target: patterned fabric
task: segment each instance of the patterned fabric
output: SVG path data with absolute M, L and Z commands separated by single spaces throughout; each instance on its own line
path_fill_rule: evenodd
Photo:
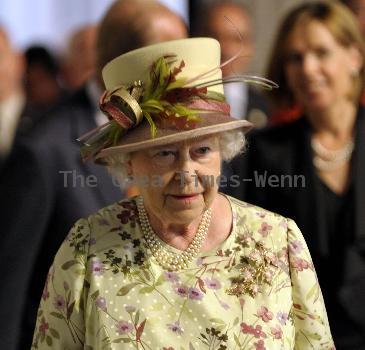
M 204 252 L 185 270 L 174 272 L 165 271 L 157 264 L 145 246 L 138 220 L 135 198 L 125 200 L 103 209 L 96 214 L 77 222 L 61 247 L 49 272 L 39 309 L 32 349 L 151 349 L 155 350 L 230 349 L 260 350 L 291 349 L 334 349 L 321 292 L 306 244 L 299 230 L 293 221 L 259 208 L 228 197 L 233 211 L 233 227 L 231 235 L 214 251 Z

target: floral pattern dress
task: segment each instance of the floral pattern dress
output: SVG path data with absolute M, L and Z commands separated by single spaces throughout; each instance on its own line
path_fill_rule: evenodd
M 233 227 L 230 236 L 215 250 L 201 253 L 187 269 L 176 272 L 168 272 L 158 265 L 145 245 L 139 222 L 135 198 L 124 200 L 101 210 L 87 219 L 81 219 L 74 226 L 58 252 L 48 275 L 38 313 L 32 349 L 66 349 L 70 350 L 125 349 L 182 350 L 204 349 L 225 350 L 334 349 L 322 295 L 307 246 L 299 230 L 293 221 L 262 209 L 228 197 L 233 211 Z

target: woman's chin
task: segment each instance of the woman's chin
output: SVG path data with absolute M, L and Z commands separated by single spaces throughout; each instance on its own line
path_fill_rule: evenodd
M 168 209 L 164 211 L 166 221 L 170 221 L 182 225 L 188 225 L 192 222 L 198 219 L 200 219 L 202 214 L 203 214 L 205 207 L 202 205 L 195 205 L 197 206 L 183 207 L 171 207 Z
M 334 105 L 336 101 L 334 101 L 317 96 L 313 96 L 310 98 L 308 98 L 303 101 L 302 104 L 303 105 L 305 110 L 310 112 L 319 113 L 327 110 L 332 106 Z
M 348 99 L 345 94 L 338 91 L 334 91 L 328 88 L 326 89 L 321 89 L 317 90 L 305 91 L 297 95 L 297 100 L 299 101 L 300 105 L 304 106 L 304 110 L 316 110 L 320 111 L 327 110 L 340 103 L 343 101 L 347 101 Z

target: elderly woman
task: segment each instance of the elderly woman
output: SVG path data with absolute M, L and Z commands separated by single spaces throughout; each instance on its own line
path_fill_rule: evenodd
M 232 190 L 231 194 L 294 219 L 306 238 L 318 272 L 336 345 L 341 349 L 365 349 L 365 309 L 364 305 L 365 285 L 365 241 L 364 237 L 365 183 L 365 112 L 360 102 L 364 84 L 364 67 L 365 51 L 362 36 L 354 18 L 347 8 L 336 2 L 315 2 L 302 5 L 292 10 L 285 19 L 278 34 L 269 66 L 269 77 L 279 83 L 280 88 L 271 94 L 278 105 L 299 104 L 304 112 L 301 119 L 288 125 L 270 128 L 259 132 L 250 139 L 250 149 L 246 159 L 235 159 L 233 166 L 236 175 L 258 178 L 260 176 L 277 179 L 273 186 L 260 184 L 249 184 L 245 194 L 243 187 Z M 247 161 L 248 165 L 243 165 L 242 161 Z M 278 185 L 281 178 L 285 182 Z M 241 173 L 250 170 L 248 175 Z
M 221 161 L 231 159 L 244 145 L 243 133 L 250 128 L 249 122 L 231 118 L 222 93 L 219 43 L 213 39 L 200 38 L 165 42 L 129 52 L 111 61 L 102 71 L 107 90 L 101 98 L 101 109 L 112 118 L 108 123 L 81 138 L 85 143 L 82 150 L 83 157 L 105 164 L 120 174 L 128 174 L 139 186 L 141 195 L 121 201 L 77 222 L 61 247 L 49 272 L 39 310 L 33 345 L 33 349 L 211 349 L 334 349 L 321 292 L 305 241 L 293 221 L 218 193 L 218 186 Z

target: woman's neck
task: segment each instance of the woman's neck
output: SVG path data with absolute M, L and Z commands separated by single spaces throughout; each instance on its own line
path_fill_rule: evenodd
M 356 106 L 350 102 L 339 105 L 335 105 L 323 110 L 307 111 L 306 113 L 313 130 L 313 136 L 322 139 L 326 139 L 331 143 L 331 139 L 338 144 L 342 144 L 347 142 L 353 137 L 353 133 L 356 117 Z
M 185 250 L 192 241 L 197 233 L 202 217 L 201 215 L 189 223 L 184 224 L 169 222 L 162 220 L 157 217 L 150 211 L 146 208 L 149 217 L 150 225 L 158 237 L 166 243 L 180 250 Z M 207 238 L 203 244 L 202 249 L 205 250 L 209 250 L 218 245 L 227 238 L 231 231 L 232 221 L 232 214 L 230 205 L 226 197 L 218 194 L 213 202 L 211 206 L 212 212 L 211 222 L 207 234 Z
M 192 241 L 195 236 L 202 218 L 202 215 L 197 218 L 189 223 L 181 223 L 169 222 L 162 220 L 158 218 L 147 210 L 151 226 L 154 231 L 158 236 L 162 240 L 166 243 L 175 247 L 179 249 L 179 246 L 184 246 L 184 244 L 188 245 Z

